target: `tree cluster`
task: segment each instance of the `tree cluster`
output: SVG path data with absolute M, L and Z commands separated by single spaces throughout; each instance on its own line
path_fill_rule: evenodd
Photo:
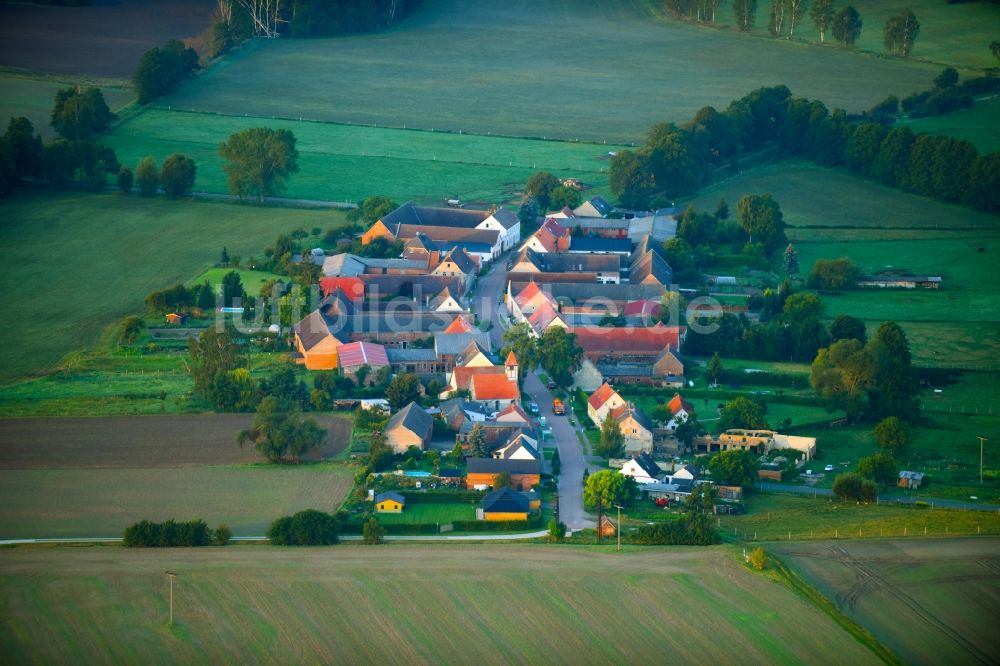
M 330 545 L 339 543 L 338 533 L 340 526 L 340 518 L 336 515 L 311 509 L 298 512 L 291 516 L 284 516 L 274 520 L 267 531 L 267 536 L 272 545 L 292 546 Z
M 715 483 L 746 487 L 750 487 L 757 479 L 757 472 L 759 468 L 759 464 L 754 454 L 746 450 L 731 450 L 717 453 L 709 459 L 708 468 Z
M 818 259 L 814 264 L 807 281 L 807 286 L 813 289 L 837 291 L 854 288 L 861 275 L 861 271 L 850 258 L 841 258 L 832 260 Z
M 35 135 L 32 123 L 25 117 L 11 117 L 7 130 L 0 140 L 0 197 L 9 194 L 25 178 L 38 178 L 44 174 L 44 152 L 41 136 Z
M 731 103 L 723 113 L 706 106 L 688 123 L 680 127 L 663 123 L 652 128 L 644 145 L 635 151 L 621 150 L 612 160 L 609 177 L 612 191 L 627 207 L 642 208 L 669 203 L 675 197 L 691 193 L 710 180 L 715 170 L 745 153 L 776 141 L 784 153 L 798 155 L 825 166 L 845 166 L 862 176 L 904 190 L 991 211 L 1000 210 L 1000 154 L 980 155 L 970 142 L 944 136 L 916 135 L 906 126 L 888 129 L 880 122 L 851 122 L 843 110 L 829 111 L 822 102 L 792 97 L 786 86 L 776 86 L 755 91 Z M 945 97 L 948 80 L 937 83 L 937 100 Z M 892 116 L 892 108 L 878 109 L 878 117 Z
M 602 470 L 586 477 L 583 496 L 585 505 L 592 510 L 600 505 L 605 510 L 618 505 L 627 506 L 631 505 L 637 487 L 634 477 L 624 475 L 614 470 Z
M 151 293 L 145 297 L 145 304 L 149 312 L 154 313 L 181 312 L 195 308 L 207 311 L 213 310 L 216 303 L 216 293 L 207 281 L 189 288 L 181 284 Z
M 170 520 L 160 523 L 144 520 L 130 526 L 124 531 L 123 542 L 126 547 L 189 547 L 206 546 L 211 544 L 226 545 L 231 537 L 231 532 L 225 525 L 221 525 L 214 531 L 210 529 L 205 521 L 199 519 L 185 522 Z
M 664 4 L 665 8 L 671 15 L 684 18 L 690 18 L 702 23 L 715 23 L 715 12 L 723 2 L 720 0 L 665 0 Z
M 686 501 L 684 516 L 677 520 L 642 526 L 630 535 L 628 542 L 643 545 L 709 545 L 719 543 L 720 537 L 710 518 L 714 512 L 714 498 L 712 487 L 707 484 L 697 484 Z
M 90 87 L 85 90 L 78 87 L 57 90 L 50 124 L 60 136 L 68 141 L 90 141 L 97 135 L 106 131 L 110 122 L 116 118 L 107 105 L 103 95 L 98 88 Z
M 895 322 L 885 322 L 879 326 L 874 337 L 865 344 L 854 338 L 842 339 L 820 350 L 812 364 L 810 382 L 816 392 L 825 398 L 832 408 L 844 409 L 851 421 L 864 417 L 880 419 L 893 416 L 905 421 L 913 421 L 919 414 L 918 392 L 919 388 L 905 333 Z
M 945 114 L 959 109 L 971 107 L 974 102 L 974 95 L 988 94 L 1000 90 L 1000 78 L 993 76 L 986 76 L 968 79 L 959 83 L 959 74 L 953 67 L 947 67 L 936 77 L 930 89 L 912 94 L 899 101 L 899 107 L 911 117 L 924 117 Z
M 242 199 L 252 195 L 256 196 L 259 202 L 263 203 L 265 196 L 277 194 L 285 188 L 288 178 L 299 170 L 295 136 L 291 131 L 283 129 L 261 128 L 251 128 L 232 134 L 219 148 L 219 153 L 226 161 L 222 169 L 227 173 L 230 192 Z
M 271 462 L 299 462 L 303 456 L 321 445 L 327 433 L 312 419 L 303 419 L 299 408 L 289 399 L 272 395 L 262 399 L 258 405 L 254 421 L 250 428 L 239 433 L 237 441 L 242 446 L 249 442 Z
M 194 49 L 186 47 L 179 40 L 169 39 L 163 47 L 155 47 L 143 54 L 131 80 L 140 104 L 147 104 L 153 100 L 176 89 L 180 82 L 192 75 L 198 68 L 198 56 Z

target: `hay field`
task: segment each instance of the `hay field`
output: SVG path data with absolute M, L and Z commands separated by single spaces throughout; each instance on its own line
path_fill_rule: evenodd
M 923 132 L 935 135 L 945 135 L 970 141 L 975 145 L 980 153 L 987 154 L 1000 150 L 1000 94 L 991 98 L 976 101 L 972 108 L 938 116 L 914 119 L 906 119 L 900 122 L 907 125 L 915 132 Z
M 5 610 L 0 621 L 0 649 L 14 663 L 26 661 L 97 663 L 140 661 L 144 663 L 302 662 L 415 664 L 434 663 L 638 663 L 660 653 L 680 662 L 876 664 L 876 656 L 805 599 L 766 576 L 750 573 L 724 548 L 631 548 L 618 555 L 608 549 L 519 545 L 448 545 L 435 546 L 389 545 L 378 547 L 351 545 L 296 550 L 262 546 L 134 551 L 116 548 L 64 549 L 17 549 L 0 551 L 0 596 Z M 175 626 L 167 628 L 166 569 L 180 573 L 175 591 Z
M 657 20 L 645 0 L 606 0 L 602 2 L 568 2 L 557 0 L 499 3 L 428 0 L 401 27 L 383 33 L 343 38 L 259 42 L 232 55 L 159 103 L 177 108 L 266 117 L 288 115 L 288 109 L 307 119 L 396 126 L 445 128 L 455 131 L 615 142 L 639 141 L 657 121 L 685 122 L 703 105 L 722 106 L 760 86 L 787 83 L 794 93 L 854 111 L 867 109 L 890 93 L 902 95 L 927 87 L 940 67 L 917 63 L 882 60 L 834 49 L 773 42 Z
M 247 257 L 259 253 L 279 235 L 297 228 L 330 228 L 343 223 L 344 213 L 216 203 L 146 199 L 137 196 L 103 195 L 70 192 L 24 191 L 0 201 L 0 244 L 8 250 L 0 272 L 0 283 L 19 289 L 7 308 L 7 324 L 0 332 L 0 383 L 6 383 L 24 375 L 48 370 L 69 352 L 98 343 L 103 330 L 127 314 L 143 309 L 142 298 L 153 291 L 183 282 L 211 266 L 225 245 L 231 254 Z
M 1000 611 L 1000 538 L 958 540 L 854 542 L 783 545 L 774 548 L 784 561 L 831 600 L 844 613 L 867 628 L 906 663 L 996 663 L 1000 658 L 1000 644 L 996 639 L 996 620 Z
M 228 193 L 228 185 L 218 147 L 233 132 L 252 127 L 279 127 L 293 131 L 298 141 L 300 172 L 291 177 L 283 197 L 356 202 L 372 194 L 383 194 L 402 202 L 410 199 L 441 205 L 445 198 L 457 197 L 464 200 L 498 202 L 514 200 L 530 176 L 538 170 L 548 170 L 561 177 L 574 176 L 594 188 L 583 193 L 608 195 L 608 152 L 621 148 L 615 145 L 519 139 L 438 132 L 378 128 L 265 118 L 181 112 L 160 107 L 143 111 L 117 126 L 104 142 L 113 147 L 122 163 L 134 165 L 148 153 L 160 162 L 172 152 L 182 152 L 195 160 L 198 168 L 195 190 Z M 295 106 L 285 106 L 279 114 L 285 116 L 298 114 Z

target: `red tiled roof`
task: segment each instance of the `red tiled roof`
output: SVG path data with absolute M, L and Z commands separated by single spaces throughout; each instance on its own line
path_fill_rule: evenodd
M 446 328 L 442 331 L 447 334 L 467 333 L 471 333 L 475 332 L 475 328 L 468 321 L 468 320 L 461 316 L 456 316 L 455 320 Z
M 351 300 L 360 300 L 364 298 L 365 294 L 365 286 L 363 281 L 356 277 L 324 277 L 320 279 L 320 285 L 323 295 L 328 296 L 337 289 L 343 291 L 347 298 Z
M 505 374 L 477 374 L 472 377 L 470 385 L 472 400 L 515 400 L 520 397 L 519 388 L 517 382 L 508 379 Z
M 471 367 L 456 367 L 454 370 L 454 379 L 457 390 L 470 390 L 472 378 L 476 376 L 484 376 L 486 375 L 506 377 L 506 371 L 504 367 L 498 366 L 475 366 Z
M 505 366 L 518 365 L 518 361 L 516 356 L 513 350 L 511 350 L 508 355 L 505 362 Z
M 660 308 L 660 304 L 655 301 L 645 300 L 632 301 L 625 304 L 622 311 L 623 316 L 642 316 L 655 315 Z
M 612 397 L 617 392 L 606 382 L 589 397 L 588 401 L 591 407 L 598 409 Z
M 515 295 L 515 301 L 520 305 L 522 305 L 539 294 L 541 290 L 537 283 L 532 281 L 527 284 L 519 293 Z
M 517 403 L 512 403 L 497 414 L 498 421 L 502 417 L 513 414 L 516 414 L 520 419 L 526 423 L 530 423 L 531 419 L 530 418 Z
M 337 350 L 340 367 L 351 367 L 365 365 L 375 367 L 388 366 L 389 364 L 385 347 L 381 345 L 363 341 L 359 341 L 339 346 Z
M 576 334 L 578 344 L 587 352 L 639 352 L 658 353 L 668 346 L 672 349 L 678 349 L 681 327 L 657 325 L 653 327 L 629 327 L 623 328 L 577 327 L 571 331 Z
M 694 412 L 693 406 L 676 392 L 672 399 L 668 402 L 668 406 L 672 414 L 676 415 L 682 408 L 689 414 Z

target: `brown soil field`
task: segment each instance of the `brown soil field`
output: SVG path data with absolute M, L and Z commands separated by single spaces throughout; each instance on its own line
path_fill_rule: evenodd
M 143 468 L 162 468 L 261 462 L 263 458 L 250 446 L 241 449 L 236 443 L 236 434 L 249 426 L 253 418 L 251 414 L 205 414 L 201 415 L 175 415 L 83 418 L 34 418 L 0 419 L 0 469 Z M 310 461 L 329 458 L 343 451 L 350 441 L 351 419 L 340 415 L 317 415 L 317 421 L 329 431 L 323 447 L 309 456 Z
M 207 27 L 215 2 L 211 0 L 97 0 L 92 7 L 63 7 L 15 3 L 0 3 L 0 66 L 39 72 L 113 78 L 129 78 L 143 53 L 154 46 L 160 45 L 170 38 L 184 39 L 196 36 Z
M 907 663 L 1000 664 L 1000 643 L 996 635 L 996 623 L 1000 615 L 1000 539 L 992 537 L 942 540 L 901 540 L 838 542 L 780 546 L 773 548 L 783 560 L 831 600 L 844 613 L 863 626 Z

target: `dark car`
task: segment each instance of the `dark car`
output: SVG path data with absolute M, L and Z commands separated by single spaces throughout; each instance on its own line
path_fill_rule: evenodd
M 557 388 L 557 384 L 553 381 L 550 380 L 547 385 L 548 390 L 553 390 Z

